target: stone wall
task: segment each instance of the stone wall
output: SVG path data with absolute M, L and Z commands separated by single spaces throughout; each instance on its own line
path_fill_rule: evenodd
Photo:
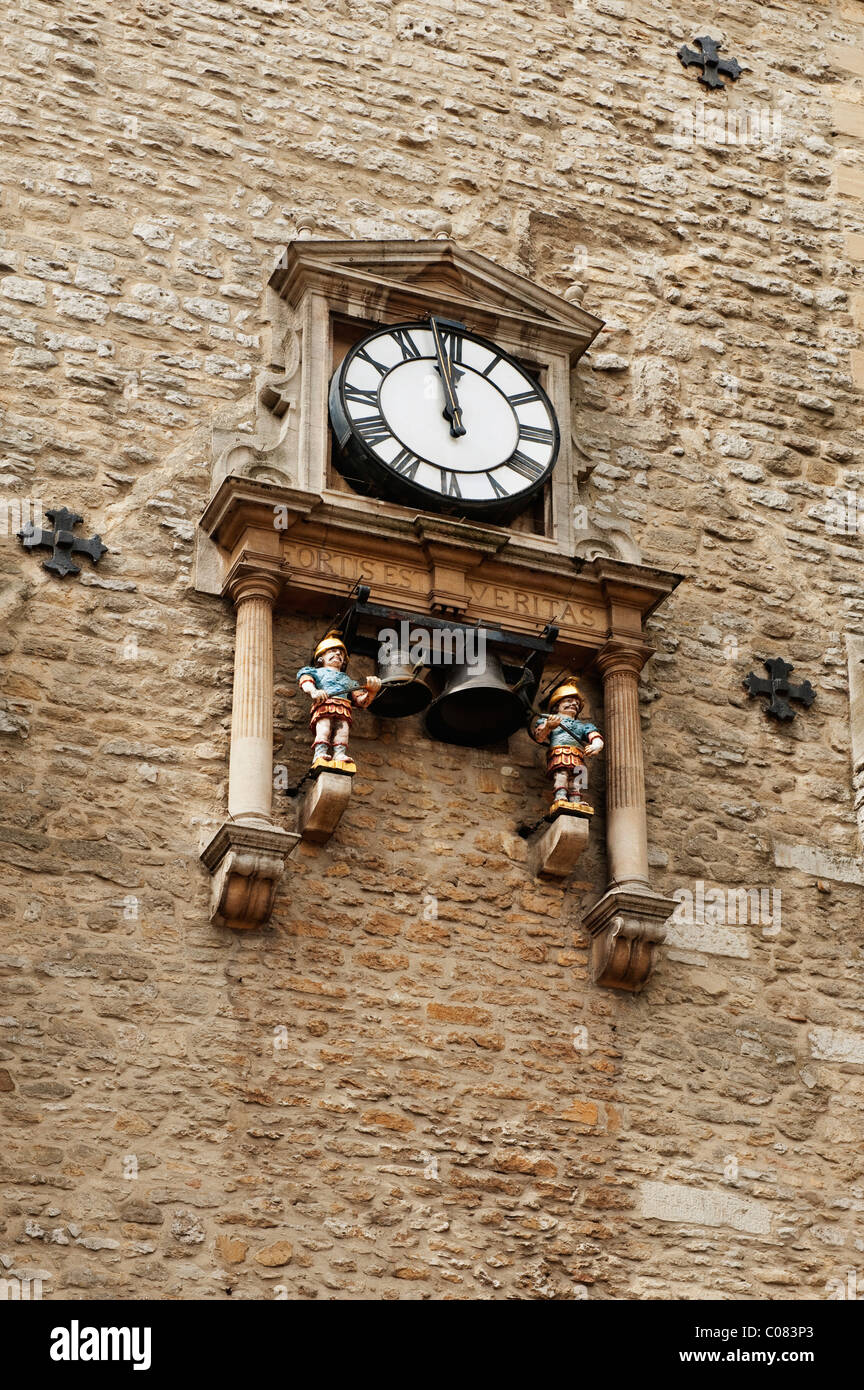
M 101 564 L 61 583 L 5 534 L 1 538 L 0 893 L 0 1258 L 8 1274 L 43 1278 L 47 1297 L 821 1298 L 861 1260 L 861 851 L 853 800 L 846 637 L 864 634 L 859 532 L 830 525 L 839 500 L 854 519 L 862 475 L 858 439 L 864 370 L 864 5 L 735 2 L 723 9 L 653 0 L 460 1 L 280 0 L 51 4 L 10 4 L 2 19 L 0 254 L 0 499 L 74 507 L 110 547 Z M 521 735 L 503 752 L 470 753 L 426 742 L 419 728 L 358 719 L 356 794 L 333 842 L 297 853 L 269 931 L 238 937 L 210 928 L 199 850 L 224 814 L 233 642 L 232 614 L 190 586 L 193 535 L 208 492 L 211 426 L 251 419 L 249 387 L 261 363 L 263 286 L 281 247 L 302 229 L 319 236 L 410 237 L 444 232 L 599 313 L 607 328 L 575 375 L 577 455 L 594 511 L 626 517 L 646 559 L 687 575 L 651 626 L 658 651 L 642 681 L 654 882 L 664 891 L 767 890 L 767 913 L 674 927 L 648 991 L 632 998 L 589 985 L 581 913 L 603 887 L 602 816 L 576 881 L 560 889 L 531 881 L 516 826 L 544 804 L 539 752 Z M 291 784 L 304 767 L 306 708 L 292 682 L 318 628 L 279 619 L 276 763 Z M 783 655 L 820 693 L 790 726 L 770 722 L 740 682 L 771 655 Z M 675 50 L 707 30 L 749 69 L 728 94 L 708 95 Z

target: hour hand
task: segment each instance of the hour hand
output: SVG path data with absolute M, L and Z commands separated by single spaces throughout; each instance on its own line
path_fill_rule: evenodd
M 445 398 L 445 405 L 442 413 L 450 424 L 450 433 L 452 437 L 460 437 L 466 435 L 467 431 L 462 421 L 462 412 L 458 402 L 455 385 L 451 382 L 448 390 L 445 376 Z
M 457 394 L 457 383 L 462 374 L 455 369 L 445 346 L 442 328 L 448 328 L 464 331 L 464 325 L 430 315 L 430 321 L 438 362 L 438 369 L 444 388 L 445 401 L 443 414 L 450 424 L 450 434 L 454 437 L 464 436 L 467 432 L 462 419 L 462 413 Z

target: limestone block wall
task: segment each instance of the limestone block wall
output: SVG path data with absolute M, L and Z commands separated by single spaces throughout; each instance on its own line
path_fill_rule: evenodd
M 850 1268 L 861 1272 L 862 854 L 854 802 L 846 641 L 864 637 L 859 511 L 864 283 L 864 8 L 854 0 L 724 6 L 646 0 L 459 1 L 260 0 L 32 3 L 3 10 L 0 113 L 0 543 L 0 1264 L 59 1297 L 825 1298 Z M 673 929 L 650 988 L 633 998 L 590 986 L 581 914 L 605 883 L 601 815 L 575 881 L 547 887 L 528 878 L 517 821 L 539 814 L 545 792 L 539 752 L 521 735 L 507 749 L 468 754 L 358 715 L 356 794 L 331 844 L 297 852 L 269 930 L 240 937 L 210 927 L 199 851 L 224 816 L 233 659 L 233 615 L 191 587 L 193 532 L 208 495 L 211 427 L 253 420 L 250 388 L 263 356 L 263 286 L 283 244 L 303 230 L 317 236 L 407 237 L 444 233 L 586 305 L 607 327 L 574 376 L 576 458 L 591 511 L 626 517 L 646 559 L 687 577 L 650 625 L 657 652 L 641 683 L 654 883 L 693 908 Z M 22 508 L 66 504 L 110 547 L 101 564 L 61 583 L 13 538 Z M 307 712 L 292 680 L 319 627 L 282 613 L 277 621 L 274 772 L 290 785 L 303 773 Z M 776 654 L 817 687 L 817 703 L 786 726 L 770 722 L 740 682 Z M 675 51 L 708 31 L 747 69 L 725 95 L 709 96 Z

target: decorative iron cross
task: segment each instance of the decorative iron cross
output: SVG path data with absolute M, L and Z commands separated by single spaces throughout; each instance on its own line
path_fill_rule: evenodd
M 808 680 L 798 685 L 790 685 L 788 677 L 794 667 L 779 658 L 764 660 L 764 664 L 769 673 L 769 679 L 758 677 L 752 672 L 748 674 L 743 683 L 751 697 L 762 694 L 771 695 L 771 701 L 765 708 L 767 714 L 781 720 L 792 720 L 795 716 L 795 712 L 790 706 L 786 697 L 800 702 L 809 708 L 816 697 L 816 693 Z
M 733 81 L 737 80 L 743 70 L 736 59 L 720 59 L 719 54 L 721 43 L 707 36 L 694 38 L 694 42 L 700 46 L 702 52 L 696 52 L 684 45 L 678 51 L 678 56 L 685 67 L 696 65 L 703 69 L 698 80 L 710 89 L 725 89 L 725 83 L 721 80 L 720 75 L 727 76 Z
M 84 520 L 81 516 L 64 507 L 56 509 L 47 509 L 45 513 L 54 526 L 53 531 L 36 527 L 29 521 L 17 535 L 28 550 L 45 547 L 52 548 L 53 553 L 50 559 L 43 561 L 43 567 L 57 575 L 78 574 L 81 568 L 74 564 L 71 558 L 72 553 L 88 554 L 95 565 L 108 550 L 98 534 L 87 541 L 73 536 L 73 528 Z

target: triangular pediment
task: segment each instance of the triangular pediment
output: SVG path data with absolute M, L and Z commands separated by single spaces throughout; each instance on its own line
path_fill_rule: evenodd
M 480 254 L 448 240 L 405 240 L 369 241 L 300 239 L 288 245 L 269 283 L 284 300 L 298 304 L 304 290 L 311 285 L 325 290 L 340 285 L 364 299 L 378 298 L 397 305 L 433 303 L 439 296 L 449 304 L 530 324 L 536 330 L 544 330 L 582 352 L 602 328 L 602 321 L 571 302 Z

